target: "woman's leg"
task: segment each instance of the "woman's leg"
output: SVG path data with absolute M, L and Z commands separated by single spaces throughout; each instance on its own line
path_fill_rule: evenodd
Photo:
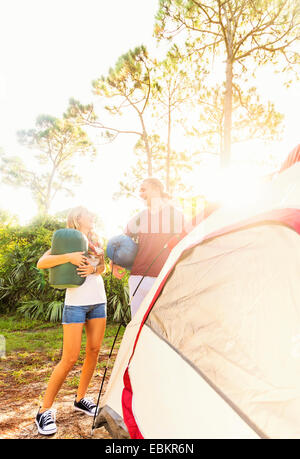
M 77 394 L 76 401 L 78 401 L 85 396 L 87 389 L 92 377 L 97 363 L 99 351 L 102 343 L 105 331 L 106 323 L 106 318 L 95 318 L 93 319 L 87 320 L 86 326 L 86 334 L 87 338 L 86 347 L 86 355 L 83 366 L 82 370 L 78 389 Z
M 64 332 L 63 341 L 63 351 L 61 360 L 55 368 L 49 381 L 46 392 L 44 396 L 43 403 L 40 413 L 46 410 L 50 409 L 57 394 L 68 374 L 76 362 L 80 353 L 83 324 L 75 323 L 71 324 L 64 324 L 63 327 Z

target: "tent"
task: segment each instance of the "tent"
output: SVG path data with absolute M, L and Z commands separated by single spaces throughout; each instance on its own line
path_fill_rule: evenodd
M 279 172 L 281 173 L 281 172 L 290 167 L 297 162 L 300 161 L 300 144 L 298 144 L 288 155 L 281 167 Z
M 127 325 L 95 426 L 105 425 L 114 438 L 300 438 L 300 226 L 300 162 L 283 172 L 273 181 L 262 186 L 259 201 L 241 209 L 222 207 L 197 226 L 173 249 L 158 278 L 131 322 Z

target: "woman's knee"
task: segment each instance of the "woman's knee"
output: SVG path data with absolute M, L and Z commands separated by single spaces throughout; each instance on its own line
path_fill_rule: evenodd
M 88 346 L 86 349 L 86 354 L 87 358 L 88 356 L 97 358 L 99 354 L 100 350 L 100 346 Z
M 76 363 L 78 359 L 78 355 L 71 355 L 69 356 L 63 356 L 60 363 L 65 369 L 70 370 L 71 370 Z

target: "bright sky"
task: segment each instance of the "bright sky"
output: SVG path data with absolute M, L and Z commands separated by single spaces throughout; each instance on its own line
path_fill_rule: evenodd
M 60 117 L 65 110 L 70 96 L 85 102 L 91 101 L 91 81 L 106 73 L 120 55 L 141 44 L 150 47 L 154 46 L 153 31 L 154 18 L 159 0 L 116 0 L 112 2 L 97 0 L 11 0 L 0 4 L 0 140 L 0 145 L 8 155 L 20 154 L 24 159 L 32 154 L 18 145 L 16 138 L 16 130 L 33 128 L 37 116 L 42 113 Z M 98 147 L 98 156 L 94 163 L 77 163 L 84 183 L 75 192 L 75 198 L 58 198 L 53 204 L 53 213 L 79 204 L 86 205 L 98 213 L 105 223 L 105 236 L 111 236 L 122 228 L 134 210 L 141 206 L 139 200 L 112 201 L 112 194 L 118 190 L 118 183 L 132 162 L 132 148 L 137 138 L 124 136 L 110 145 Z M 299 83 L 288 90 L 283 87 L 280 75 L 275 77 L 269 68 L 262 78 L 259 74 L 256 83 L 265 96 L 275 102 L 277 109 L 285 114 L 286 127 L 283 142 L 267 146 L 257 143 L 247 146 L 245 153 L 274 154 L 283 159 L 299 141 L 299 116 L 300 96 Z M 29 191 L 12 189 L 2 185 L 0 189 L 0 207 L 20 216 L 22 222 L 26 222 L 37 212 Z M 195 183 L 199 183 L 200 169 L 195 176 Z

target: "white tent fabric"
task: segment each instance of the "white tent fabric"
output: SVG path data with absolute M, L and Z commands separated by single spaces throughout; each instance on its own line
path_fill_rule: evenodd
M 123 419 L 122 394 L 124 386 L 123 376 L 127 367 L 132 389 L 132 412 L 141 435 L 145 438 L 300 438 L 300 284 L 298 278 L 300 270 L 300 239 L 298 233 L 286 226 L 272 222 L 264 222 L 203 241 L 210 234 L 258 215 L 278 209 L 300 209 L 300 164 L 298 163 L 278 176 L 276 181 L 263 185 L 259 202 L 238 210 L 221 208 L 193 230 L 173 249 L 158 278 L 125 332 L 105 395 L 100 403 L 103 409 L 98 418 L 98 425 L 105 421 L 105 408 L 109 409 L 113 417 Z M 171 273 L 141 329 L 147 310 L 162 283 L 169 272 Z M 141 328 L 133 355 L 134 343 Z M 120 431 L 116 428 L 113 435 L 118 436 Z

